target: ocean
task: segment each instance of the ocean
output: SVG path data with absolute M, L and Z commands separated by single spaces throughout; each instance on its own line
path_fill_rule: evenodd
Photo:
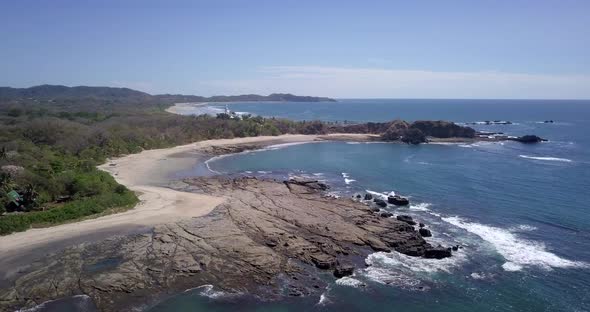
M 197 288 L 166 300 L 148 311 L 480 311 L 590 311 L 590 113 L 590 101 L 525 100 L 354 100 L 327 103 L 229 103 L 232 111 L 300 120 L 320 120 L 345 122 L 385 121 L 398 118 L 407 120 L 436 119 L 467 123 L 489 120 L 509 120 L 509 125 L 470 125 L 478 130 L 501 132 L 511 135 L 535 134 L 550 140 L 541 144 L 526 145 L 514 142 L 459 144 L 427 144 L 416 146 L 382 143 L 329 142 L 272 146 L 261 150 L 215 158 L 183 175 L 236 174 L 285 179 L 291 176 L 306 176 L 326 181 L 334 195 L 348 197 L 358 193 L 372 192 L 377 195 L 393 192 L 409 197 L 412 204 L 405 208 L 388 208 L 395 214 L 409 214 L 429 227 L 434 235 L 428 241 L 434 244 L 464 246 L 452 258 L 433 260 L 410 257 L 396 253 L 373 253 L 365 260 L 370 266 L 358 269 L 352 277 L 335 280 L 327 272 L 324 278 L 332 282 L 320 297 L 290 298 L 276 302 L 259 301 L 248 295 L 230 295 L 208 286 Z M 216 112 L 225 106 L 209 105 L 186 113 Z

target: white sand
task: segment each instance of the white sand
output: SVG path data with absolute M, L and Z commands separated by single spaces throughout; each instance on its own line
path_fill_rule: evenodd
M 117 228 L 142 227 L 171 222 L 181 219 L 202 216 L 207 214 L 224 201 L 222 198 L 199 194 L 176 191 L 162 186 L 171 180 L 170 174 L 194 167 L 200 161 L 204 161 L 203 157 L 198 152 L 204 148 L 215 146 L 256 143 L 263 144 L 270 144 L 300 142 L 307 142 L 317 140 L 365 140 L 371 136 L 359 134 L 334 134 L 325 136 L 309 135 L 284 135 L 275 137 L 269 136 L 201 141 L 196 143 L 164 149 L 149 150 L 111 160 L 98 167 L 113 175 L 117 181 L 139 194 L 140 203 L 134 208 L 125 212 L 105 216 L 97 218 L 45 228 L 33 229 L 0 237 L 0 261 L 4 256 L 25 253 L 43 245 L 99 233 L 110 233 Z

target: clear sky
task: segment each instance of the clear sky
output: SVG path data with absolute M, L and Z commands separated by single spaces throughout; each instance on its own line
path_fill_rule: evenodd
M 282 92 L 343 98 L 590 98 L 590 0 L 538 0 L 326 1 L 268 1 L 250 0 L 172 1 L 0 0 L 0 86 L 24 87 L 45 84 L 123 86 L 153 93 L 180 93 L 201 95 Z

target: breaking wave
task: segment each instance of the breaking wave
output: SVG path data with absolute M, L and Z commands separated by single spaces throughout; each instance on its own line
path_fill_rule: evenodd
M 507 262 L 502 265 L 503 269 L 507 271 L 519 271 L 526 267 L 536 267 L 548 270 L 555 268 L 566 268 L 587 267 L 586 263 L 568 260 L 560 257 L 548 251 L 543 243 L 530 241 L 520 238 L 508 230 L 468 221 L 458 217 L 445 217 L 443 220 L 478 236 L 493 246 L 499 254 L 503 256 Z
M 409 256 L 396 252 L 379 252 L 371 254 L 364 260 L 368 266 L 363 272 L 366 277 L 376 282 L 384 284 L 393 285 L 403 288 L 415 288 L 421 284 L 423 280 L 435 279 L 436 278 L 433 274 L 442 272 L 445 273 L 451 273 L 454 269 L 458 268 L 467 260 L 467 256 L 463 251 L 453 252 L 453 257 L 441 259 L 429 259 Z
M 351 179 L 349 174 L 344 172 L 342 174 L 341 172 L 343 179 L 344 177 L 345 184 L 347 185 L 351 184 L 351 183 L 356 181 L 355 179 Z
M 339 279 L 337 279 L 335 283 L 338 285 L 352 287 L 358 288 L 359 287 L 364 287 L 365 285 L 363 282 L 357 279 L 350 277 L 343 277 Z
M 207 297 L 213 299 L 217 299 L 225 297 L 229 297 L 239 295 L 239 293 L 230 293 L 222 291 L 218 291 L 214 290 L 214 286 L 209 284 L 205 284 L 207 285 L 203 285 L 185 290 L 184 293 L 189 292 L 197 290 L 199 290 L 199 295 Z
M 409 206 L 409 210 L 420 211 L 427 211 L 431 210 L 428 208 L 432 205 L 429 203 L 420 203 L 416 204 L 412 204 Z
M 539 157 L 523 155 L 519 155 L 519 157 L 527 159 L 537 160 L 546 161 L 569 162 L 574 162 L 571 160 L 566 158 L 548 157 Z

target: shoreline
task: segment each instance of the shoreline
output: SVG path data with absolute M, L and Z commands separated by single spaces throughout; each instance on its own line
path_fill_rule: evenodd
M 203 106 L 206 106 L 212 103 L 210 102 L 188 102 L 184 103 L 175 103 L 171 106 L 165 109 L 165 111 L 173 114 L 182 115 L 181 111 L 187 109 Z
M 214 156 L 234 153 L 249 149 L 256 149 L 271 145 L 289 143 L 302 143 L 318 141 L 372 141 L 376 136 L 361 134 L 330 134 L 326 135 L 296 135 L 266 136 L 226 139 L 207 140 L 169 148 L 149 150 L 108 160 L 97 168 L 111 174 L 117 182 L 124 185 L 138 194 L 140 201 L 135 207 L 126 211 L 90 219 L 42 228 L 34 228 L 26 231 L 0 236 L 0 249 L 2 253 L 0 260 L 0 277 L 6 281 L 21 269 L 48 253 L 55 252 L 75 244 L 98 241 L 114 236 L 147 231 L 157 225 L 207 215 L 216 207 L 225 202 L 226 198 L 174 190 L 168 187 L 169 183 L 175 180 L 172 175 L 183 170 L 193 168 Z

